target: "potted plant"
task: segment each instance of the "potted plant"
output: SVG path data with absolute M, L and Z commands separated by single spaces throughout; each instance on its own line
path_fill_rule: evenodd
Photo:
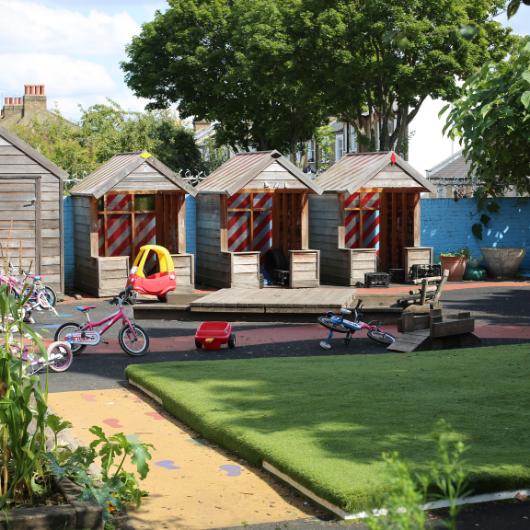
M 448 270 L 449 272 L 448 281 L 462 281 L 467 265 L 468 261 L 470 258 L 470 253 L 469 248 L 465 247 L 453 252 L 444 252 L 440 254 L 440 258 L 442 271 Z
M 513 278 L 516 274 L 526 254 L 526 249 L 522 248 L 513 248 L 491 247 L 489 248 L 481 248 L 481 251 L 484 257 L 485 264 L 489 274 L 494 278 Z

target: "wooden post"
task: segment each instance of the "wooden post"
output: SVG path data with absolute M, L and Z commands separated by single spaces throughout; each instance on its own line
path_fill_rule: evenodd
M 308 193 L 304 192 L 301 197 L 301 211 L 300 213 L 301 217 L 301 221 L 300 225 L 301 229 L 301 249 L 304 250 L 309 248 L 309 218 L 308 197 Z
M 99 246 L 98 223 L 98 212 L 97 199 L 93 198 L 90 198 L 90 255 L 93 257 L 97 257 L 99 254 Z M 108 244 L 105 232 L 106 232 L 106 215 L 105 213 L 104 224 L 104 240 L 105 254 L 107 254 L 107 248 Z
M 413 246 L 421 246 L 421 208 L 420 193 L 416 192 L 413 199 L 414 203 L 413 212 Z
M 178 193 L 177 198 L 177 252 L 183 254 L 181 253 L 186 253 L 186 229 L 185 218 L 186 214 L 185 197 L 184 193 Z
M 220 243 L 221 251 L 228 251 L 228 246 L 227 223 L 227 196 L 223 194 L 220 197 Z
M 337 230 L 337 242 L 338 248 L 345 248 L 345 222 L 344 199 L 344 193 L 338 193 L 338 209 L 339 207 L 338 218 L 339 220 Z

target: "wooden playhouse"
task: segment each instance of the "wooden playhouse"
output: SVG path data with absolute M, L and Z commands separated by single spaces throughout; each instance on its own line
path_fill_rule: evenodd
M 124 288 L 129 271 L 130 263 L 142 245 L 157 244 L 166 247 L 172 256 L 175 267 L 178 291 L 192 290 L 194 283 L 194 266 L 193 255 L 186 253 L 185 194 L 195 195 L 195 190 L 165 165 L 147 152 L 137 152 L 116 155 L 78 183 L 71 191 L 74 200 L 75 252 L 75 284 L 78 289 L 97 296 L 107 296 L 116 294 Z
M 58 291 L 64 292 L 63 212 L 63 189 L 67 174 L 15 135 L 0 126 L 0 238 L 1 250 L 0 269 L 9 261 L 16 267 L 22 266 L 25 271 L 43 275 L 44 282 Z
M 310 197 L 310 246 L 321 251 L 321 281 L 343 285 L 354 285 L 358 282 L 364 282 L 364 273 L 377 272 L 402 271 L 405 277 L 413 264 L 430 264 L 432 260 L 432 247 L 420 247 L 420 192 L 436 193 L 434 186 L 404 160 L 393 152 L 377 152 L 373 153 L 350 153 L 344 156 L 316 180 L 324 195 Z
M 319 251 L 309 248 L 309 216 L 308 195 L 320 193 L 320 188 L 293 164 L 276 151 L 237 153 L 205 179 L 197 188 L 197 280 L 199 284 L 220 287 L 259 287 L 264 265 L 264 256 L 272 250 L 283 256 L 287 285 L 292 288 L 318 286 L 320 282 L 319 273 Z

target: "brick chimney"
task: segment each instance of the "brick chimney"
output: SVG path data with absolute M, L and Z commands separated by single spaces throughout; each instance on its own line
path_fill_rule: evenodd
M 21 118 L 23 114 L 23 97 L 4 97 L 4 103 L 1 114 L 1 118 L 8 118 L 12 117 Z
M 27 116 L 34 113 L 45 112 L 47 109 L 47 102 L 45 94 L 45 85 L 29 85 L 24 85 L 23 110 L 23 116 Z

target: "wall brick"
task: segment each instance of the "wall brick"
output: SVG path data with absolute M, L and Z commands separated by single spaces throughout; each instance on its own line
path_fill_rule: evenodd
M 522 247 L 528 249 L 522 266 L 523 270 L 530 270 L 530 200 L 522 198 L 502 198 L 496 200 L 500 207 L 499 213 L 493 214 L 487 213 L 491 218 L 489 225 L 483 229 L 483 240 L 476 239 L 471 232 L 471 228 L 474 223 L 479 222 L 480 214 L 477 210 L 477 202 L 473 199 L 463 199 L 456 201 L 452 199 L 421 199 L 421 245 L 434 247 L 435 255 L 447 251 L 453 251 L 463 247 L 468 247 L 474 257 L 478 259 L 482 258 L 480 247 Z

